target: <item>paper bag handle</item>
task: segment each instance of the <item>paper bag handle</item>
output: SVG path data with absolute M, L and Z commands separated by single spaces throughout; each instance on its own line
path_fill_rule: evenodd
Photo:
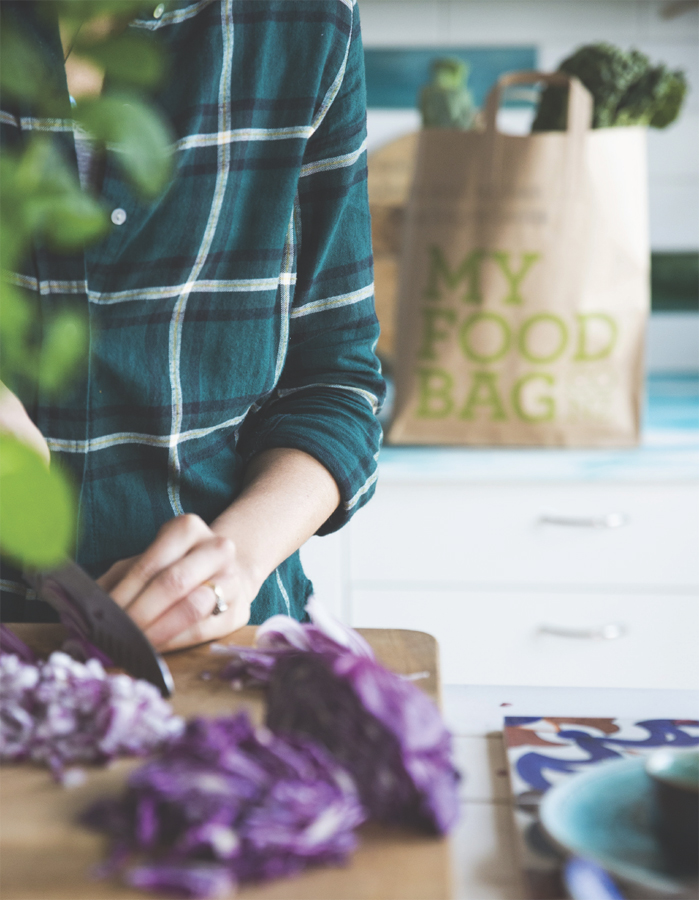
M 564 72 L 543 73 L 535 71 L 519 71 L 502 75 L 488 94 L 485 110 L 485 125 L 486 133 L 497 132 L 497 114 L 501 103 L 503 91 L 510 86 L 541 83 L 552 86 L 568 87 L 567 132 L 574 135 L 582 135 L 590 129 L 592 121 L 593 105 L 593 97 L 579 79 Z

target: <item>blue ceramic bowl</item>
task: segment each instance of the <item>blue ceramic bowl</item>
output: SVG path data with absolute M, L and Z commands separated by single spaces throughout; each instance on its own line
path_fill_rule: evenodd
M 645 770 L 645 759 L 622 759 L 603 763 L 563 781 L 545 794 L 540 809 L 542 826 L 554 842 L 567 852 L 594 861 L 631 889 L 630 893 L 642 898 L 661 897 L 689 898 L 698 896 L 697 880 L 685 877 L 669 859 L 660 841 L 654 824 L 655 802 L 653 782 Z

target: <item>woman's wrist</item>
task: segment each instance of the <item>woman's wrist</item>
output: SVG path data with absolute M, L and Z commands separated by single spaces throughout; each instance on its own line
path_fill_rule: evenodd
M 276 566 L 264 558 L 264 553 L 259 552 L 260 547 L 252 546 L 248 537 L 246 540 L 244 516 L 241 522 L 236 515 L 235 504 L 232 504 L 223 515 L 212 524 L 211 529 L 214 533 L 231 541 L 233 545 L 233 555 L 236 567 L 239 570 L 245 593 L 250 595 L 252 602 L 259 592 L 264 582 Z
M 296 449 L 278 448 L 263 452 L 252 460 L 246 473 L 246 481 L 238 498 L 212 523 L 211 528 L 215 533 L 228 538 L 234 543 L 238 563 L 257 594 L 268 576 L 286 559 L 308 540 L 337 508 L 340 498 L 336 482 L 327 469 L 312 456 Z

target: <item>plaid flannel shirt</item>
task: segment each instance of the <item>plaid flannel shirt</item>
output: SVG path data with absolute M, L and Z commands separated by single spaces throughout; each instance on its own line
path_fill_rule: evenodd
M 59 461 L 72 471 L 80 496 L 76 559 L 95 577 L 117 560 L 144 551 L 164 521 L 188 511 L 210 522 L 238 495 L 246 462 L 268 448 L 297 448 L 314 456 L 332 473 L 341 491 L 341 504 L 319 533 L 337 530 L 373 494 L 381 432 L 376 417 L 385 390 L 374 351 L 379 331 L 373 304 L 373 276 L 366 180 L 365 85 L 356 0 L 201 0 L 195 3 L 171 3 L 161 18 L 141 18 L 131 24 L 170 48 L 171 75 L 156 99 L 175 128 L 175 173 L 166 191 L 153 202 L 144 202 L 131 191 L 108 153 L 101 193 L 116 223 L 107 237 L 81 254 L 55 255 L 40 247 L 14 281 L 29 292 L 43 317 L 65 304 L 84 305 L 90 318 L 89 374 L 56 401 L 36 394 L 22 398 Z M 252 607 L 253 624 L 279 611 L 300 618 L 311 587 L 295 553 L 268 578 Z M 0 115 L 3 142 L 16 146 L 36 131 L 50 132 L 76 164 L 71 120 L 38 118 L 5 108 Z M 38 36 L 44 56 L 63 69 L 56 29 Z M 5 596 L 26 596 L 26 590 L 4 573 Z M 21 604 L 25 618 L 37 618 L 29 602 Z

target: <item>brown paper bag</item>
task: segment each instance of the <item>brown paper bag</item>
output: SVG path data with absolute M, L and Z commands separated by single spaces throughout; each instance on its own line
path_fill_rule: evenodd
M 484 131 L 426 129 L 420 135 L 415 178 L 407 213 L 397 314 L 396 407 L 388 438 L 392 443 L 623 446 L 638 442 L 643 378 L 643 343 L 649 304 L 649 252 L 645 129 L 637 127 L 590 130 L 592 97 L 579 81 L 561 73 L 520 72 L 502 77 L 487 99 Z M 515 136 L 498 132 L 495 122 L 503 88 L 533 82 L 569 84 L 568 131 Z

